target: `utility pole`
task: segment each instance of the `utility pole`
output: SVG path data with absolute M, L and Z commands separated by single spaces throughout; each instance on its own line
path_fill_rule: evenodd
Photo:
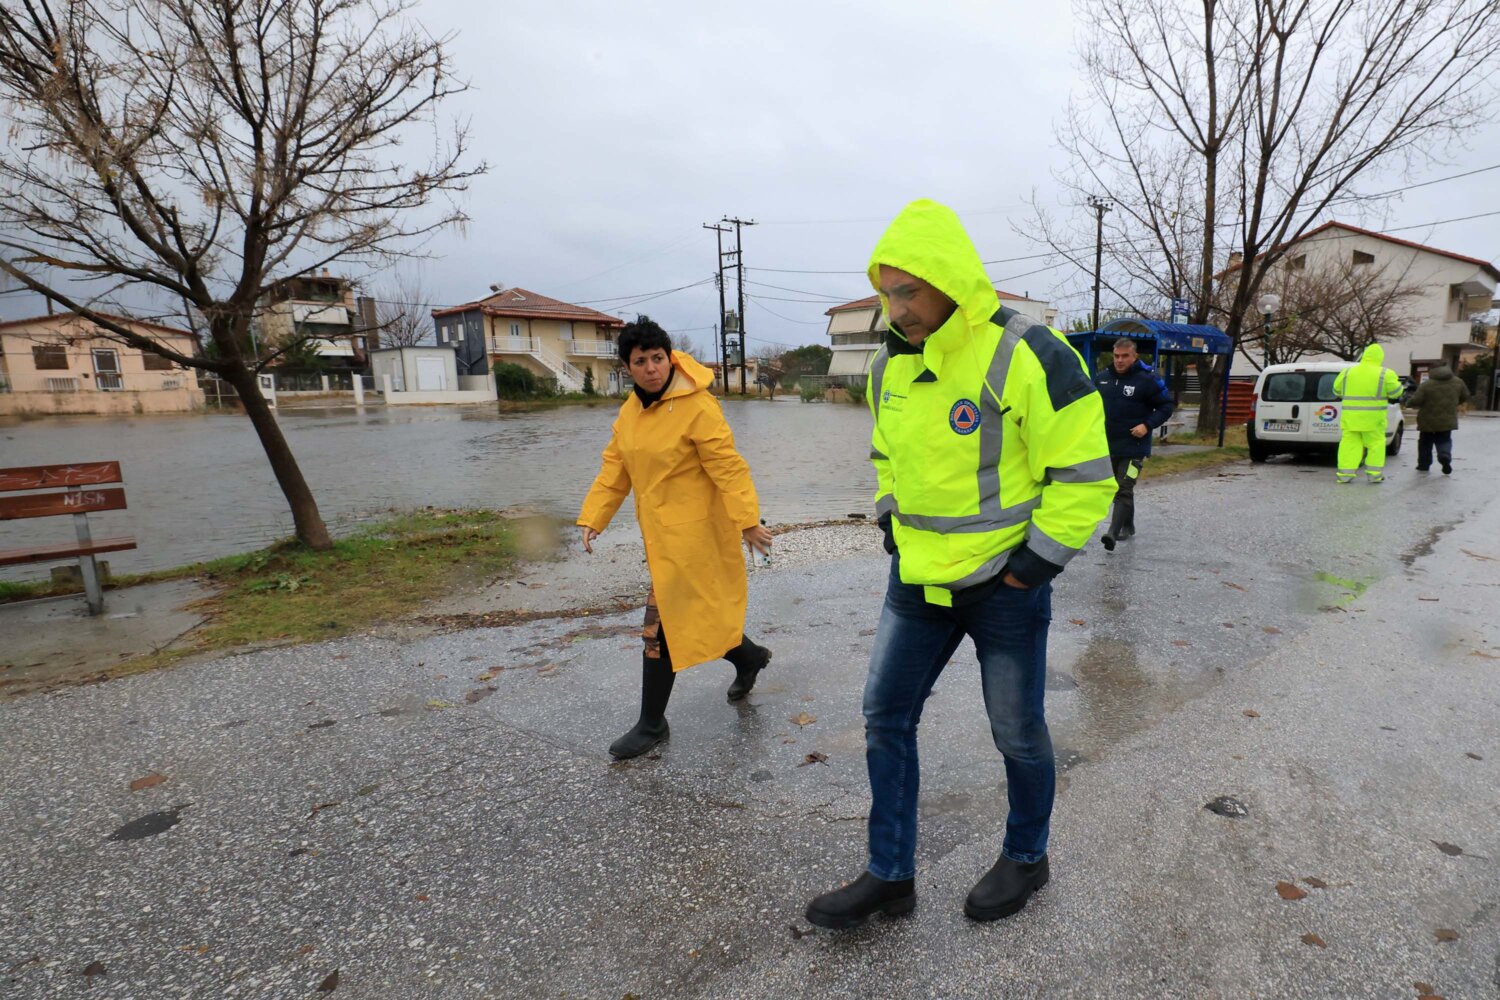
M 723 377 L 724 393 L 728 395 L 729 389 L 727 335 L 725 291 L 724 284 L 724 261 L 726 254 L 722 246 L 723 235 L 729 232 L 729 228 L 714 224 L 703 224 L 703 228 L 714 231 L 716 235 L 717 251 L 717 264 L 716 283 L 719 293 L 719 321 L 716 325 L 721 372 Z
M 1110 200 L 1090 195 L 1087 204 L 1096 212 L 1096 256 L 1094 272 L 1093 299 L 1093 328 L 1096 332 L 1100 326 L 1100 301 L 1102 258 L 1102 221 L 1105 213 L 1113 209 Z
M 743 260 L 741 226 L 755 226 L 755 220 L 743 220 L 739 218 L 724 217 L 721 221 L 733 224 L 735 233 L 735 247 L 738 296 L 738 306 L 739 328 L 738 334 L 739 356 L 740 391 L 743 396 L 745 390 L 746 323 L 745 318 L 744 265 Z

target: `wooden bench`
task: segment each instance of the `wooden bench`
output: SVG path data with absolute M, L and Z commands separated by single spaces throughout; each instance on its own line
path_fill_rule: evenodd
M 96 615 L 103 613 L 103 593 L 96 560 L 97 554 L 137 549 L 136 539 L 130 535 L 93 539 L 88 521 L 87 513 L 127 509 L 123 487 L 95 488 L 123 482 L 118 461 L 0 469 L 0 521 L 68 515 L 73 515 L 77 543 L 50 544 L 0 550 L 0 567 L 77 558 L 82 574 L 89 611 Z M 24 491 L 23 495 L 3 496 Z

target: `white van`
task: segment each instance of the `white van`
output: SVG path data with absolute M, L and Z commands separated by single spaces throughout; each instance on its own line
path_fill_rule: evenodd
M 1263 462 L 1277 453 L 1318 452 L 1335 453 L 1340 439 L 1339 417 L 1342 404 L 1333 391 L 1333 383 L 1339 372 L 1354 366 L 1350 363 L 1338 361 L 1271 365 L 1262 370 L 1255 385 L 1252 418 L 1247 424 L 1247 437 L 1251 461 Z M 1404 418 L 1399 405 L 1391 405 L 1387 412 L 1386 454 L 1391 457 L 1399 452 L 1404 433 Z

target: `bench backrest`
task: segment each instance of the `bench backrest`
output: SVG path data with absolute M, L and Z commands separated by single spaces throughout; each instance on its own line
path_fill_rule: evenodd
M 127 509 L 124 488 L 88 488 L 123 482 L 118 461 L 0 469 L 0 494 L 44 490 L 51 492 L 31 492 L 21 496 L 0 496 L 0 520 L 42 517 Z

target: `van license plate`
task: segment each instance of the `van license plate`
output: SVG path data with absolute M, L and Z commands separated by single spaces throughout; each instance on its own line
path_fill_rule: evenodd
M 1300 430 L 1300 420 L 1265 420 L 1263 429 L 1268 432 L 1296 432 Z

